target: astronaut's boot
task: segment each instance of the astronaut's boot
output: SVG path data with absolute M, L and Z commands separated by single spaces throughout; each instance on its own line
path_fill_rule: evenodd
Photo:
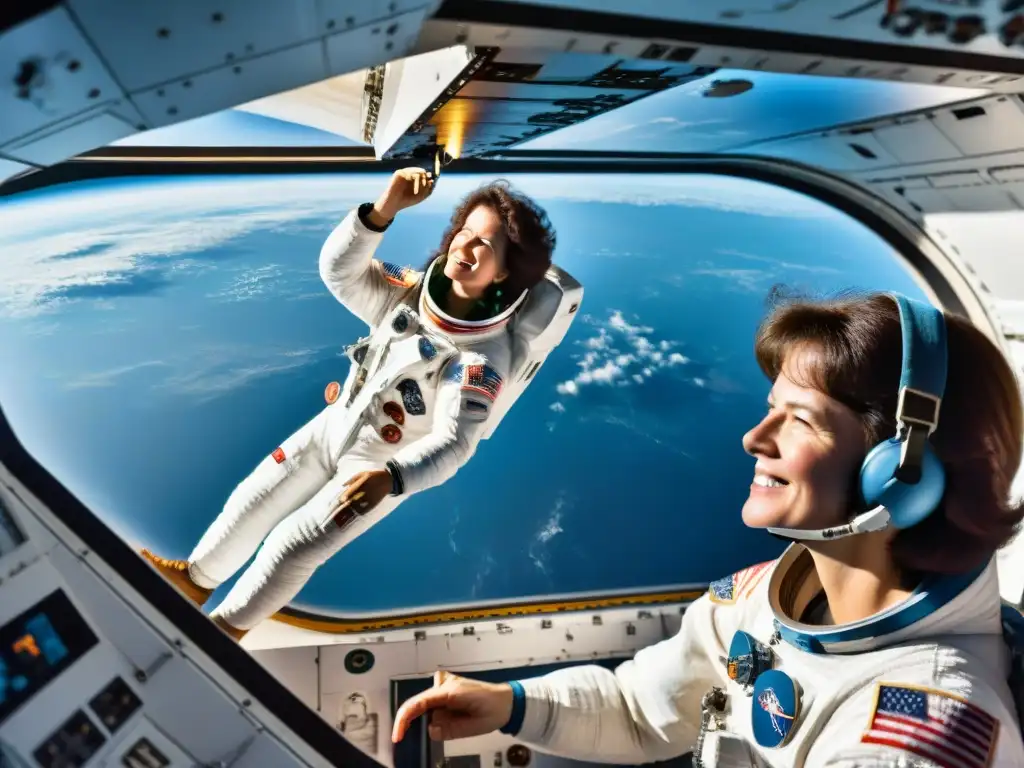
M 143 549 L 140 554 L 167 580 L 188 598 L 198 606 L 205 604 L 214 590 L 199 586 L 192 579 L 189 573 L 188 562 L 181 560 L 170 560 L 157 556 L 147 549 Z
M 249 630 L 235 628 L 229 624 L 220 616 L 215 616 L 213 619 L 215 624 L 230 636 L 238 643 L 247 634 Z

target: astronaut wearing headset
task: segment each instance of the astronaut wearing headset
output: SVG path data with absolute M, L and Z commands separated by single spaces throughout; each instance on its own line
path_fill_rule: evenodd
M 678 635 L 642 650 L 614 670 L 582 665 L 511 683 L 493 684 L 438 673 L 434 687 L 405 702 L 395 716 L 392 740 L 401 741 L 413 719 L 427 712 L 432 739 L 454 739 L 500 730 L 545 752 L 578 759 L 631 764 L 668 759 L 693 751 L 695 765 L 850 766 L 1024 766 L 1024 749 L 1018 720 L 1020 677 L 1011 685 L 1012 668 L 1021 666 L 1006 640 L 1021 614 L 1001 604 L 994 555 L 1024 516 L 1024 506 L 1010 500 L 1010 485 L 1021 459 L 1024 418 L 1015 376 L 999 349 L 968 321 L 896 294 L 866 294 L 826 301 L 780 300 L 759 329 L 755 348 L 760 367 L 773 382 L 766 416 L 743 437 L 744 450 L 756 459 L 753 482 L 742 512 L 744 523 L 793 541 L 780 557 L 721 579 L 687 609 Z

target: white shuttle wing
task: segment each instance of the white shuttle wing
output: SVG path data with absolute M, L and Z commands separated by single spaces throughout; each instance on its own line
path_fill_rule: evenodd
M 367 139 L 365 130 L 368 108 L 366 86 L 372 71 L 364 69 L 243 104 L 237 107 L 238 110 L 297 124 L 308 126 L 352 140 L 368 144 L 372 142 L 372 134 Z

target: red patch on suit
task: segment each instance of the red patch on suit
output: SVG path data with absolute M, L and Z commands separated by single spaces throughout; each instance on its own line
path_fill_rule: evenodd
M 402 425 L 404 424 L 405 416 L 403 409 L 399 404 L 393 401 L 389 401 L 383 405 L 382 411 L 397 424 Z

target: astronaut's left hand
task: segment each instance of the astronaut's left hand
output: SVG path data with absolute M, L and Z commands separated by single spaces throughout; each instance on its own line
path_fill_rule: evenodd
M 358 515 L 363 515 L 368 513 L 378 505 L 392 490 L 392 476 L 387 470 L 374 470 L 359 473 L 345 482 L 345 490 L 338 498 L 335 503 L 338 509 L 348 505 Z

